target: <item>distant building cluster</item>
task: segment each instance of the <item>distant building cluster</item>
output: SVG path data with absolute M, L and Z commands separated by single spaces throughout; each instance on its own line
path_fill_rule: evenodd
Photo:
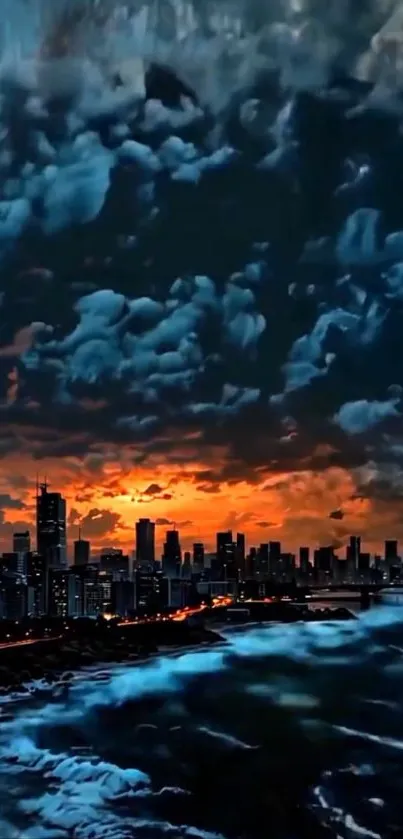
M 179 531 L 174 528 L 167 531 L 160 560 L 156 558 L 155 537 L 155 522 L 143 517 L 135 524 L 135 549 L 131 557 L 119 549 L 104 550 L 96 561 L 91 556 L 91 542 L 80 537 L 75 541 L 73 562 L 68 564 L 66 530 L 66 501 L 59 492 L 49 492 L 47 483 L 38 484 L 36 495 L 36 550 L 32 550 L 29 531 L 14 533 L 12 551 L 2 554 L 0 561 L 0 619 L 21 620 L 26 617 L 94 617 L 107 613 L 124 617 L 134 614 L 154 613 L 169 607 L 183 608 L 205 597 L 230 593 L 235 595 L 247 590 L 258 593 L 273 583 L 294 583 L 306 586 L 314 585 L 375 584 L 399 582 L 402 578 L 402 564 L 397 540 L 386 539 L 383 556 L 373 556 L 362 550 L 360 536 L 350 536 L 344 559 L 339 557 L 332 546 L 320 547 L 312 552 L 308 546 L 300 547 L 298 557 L 282 550 L 280 541 L 271 541 L 246 550 L 245 534 L 228 531 L 216 533 L 216 551 L 208 554 L 203 543 L 194 543 L 192 552 L 182 550 Z

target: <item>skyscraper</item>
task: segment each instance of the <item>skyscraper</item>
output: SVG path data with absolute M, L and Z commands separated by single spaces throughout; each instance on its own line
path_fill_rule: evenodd
M 89 564 L 90 560 L 90 542 L 81 538 L 81 531 L 80 531 L 78 540 L 74 540 L 74 565 L 84 566 Z
M 303 575 L 308 575 L 310 568 L 310 551 L 309 547 L 305 546 L 301 546 L 299 550 L 299 561 L 300 573 Z
M 216 557 L 213 571 L 217 580 L 237 579 L 237 574 L 236 558 L 237 556 L 237 545 L 233 542 L 232 531 L 216 533 Z
M 168 577 L 172 577 L 179 576 L 181 568 L 181 548 L 179 538 L 179 532 L 175 529 L 166 532 L 166 540 L 164 544 L 162 563 L 163 573 Z
M 36 509 L 37 551 L 46 559 L 47 565 L 57 568 L 67 567 L 66 540 L 66 502 L 60 493 L 49 493 L 46 482 L 37 486 Z
M 361 550 L 361 538 L 358 536 L 350 536 L 349 544 L 346 549 L 346 558 L 349 563 L 350 569 L 355 571 L 358 569 L 359 557 Z
M 237 566 L 241 577 L 243 578 L 245 574 L 245 535 L 242 533 L 237 533 L 236 538 L 236 550 Z
M 204 543 L 193 543 L 193 569 L 195 573 L 201 573 L 204 569 L 205 556 Z
M 398 541 L 393 539 L 389 539 L 385 541 L 385 559 L 388 564 L 392 564 L 397 560 L 398 556 Z
M 13 535 L 13 551 L 19 553 L 26 553 L 31 550 L 30 541 L 30 534 L 28 530 L 23 532 L 15 532 Z
M 30 540 L 30 534 L 28 530 L 23 532 L 15 532 L 13 535 L 13 552 L 18 556 L 17 569 L 20 574 L 26 575 L 27 571 L 27 554 L 31 551 Z
M 141 518 L 136 523 L 136 561 L 137 565 L 146 566 L 153 566 L 155 561 L 155 523 L 147 518 Z
M 269 569 L 271 574 L 275 575 L 280 571 L 281 561 L 281 543 L 278 541 L 269 541 Z

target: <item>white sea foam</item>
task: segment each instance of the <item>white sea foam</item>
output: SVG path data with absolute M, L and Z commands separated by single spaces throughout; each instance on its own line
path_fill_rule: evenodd
M 223 104 L 234 90 L 249 83 L 258 69 L 275 66 L 280 68 L 285 84 L 293 86 L 316 86 L 324 81 L 332 61 L 337 58 L 350 71 L 360 76 L 377 80 L 382 89 L 400 83 L 402 78 L 403 6 L 400 0 L 367 0 L 359 5 L 351 0 L 223 0 L 217 3 L 210 0 L 58 0 L 3 0 L 0 38 L 3 66 L 8 67 L 26 62 L 63 56 L 90 59 L 106 76 L 118 66 L 128 86 L 140 86 L 145 62 L 153 60 L 168 62 L 195 84 L 204 99 L 215 106 Z
M 255 627 L 243 633 L 227 632 L 227 644 L 211 649 L 184 653 L 175 658 L 162 657 L 137 665 L 119 665 L 111 669 L 108 683 L 95 681 L 90 674 L 84 674 L 70 686 L 67 700 L 63 702 L 57 699 L 33 709 L 31 697 L 15 705 L 15 716 L 0 725 L 0 779 L 3 784 L 26 775 L 41 779 L 41 792 L 28 792 L 16 805 L 20 814 L 34 822 L 20 835 L 20 839 L 64 839 L 72 829 L 79 839 L 90 839 L 95 826 L 97 839 L 127 839 L 129 824 L 140 833 L 153 830 L 153 836 L 198 837 L 213 839 L 212 835 L 187 825 L 175 824 L 150 816 L 153 804 L 163 797 L 184 795 L 188 792 L 177 787 L 156 788 L 150 775 L 135 768 L 125 769 L 94 754 L 89 757 L 40 745 L 41 732 L 51 731 L 53 726 L 79 726 L 81 730 L 91 732 L 93 723 L 99 713 L 147 697 L 167 697 L 166 714 L 173 714 L 188 726 L 192 720 L 181 706 L 181 696 L 194 678 L 208 680 L 216 674 L 232 674 L 246 665 L 244 695 L 256 696 L 300 720 L 320 723 L 323 710 L 337 691 L 341 672 L 348 692 L 347 672 L 352 673 L 348 659 L 361 668 L 375 667 L 379 650 L 386 655 L 396 655 L 394 639 L 388 636 L 402 632 L 402 612 L 398 607 L 369 612 L 356 621 Z M 215 748 L 234 749 L 253 754 L 257 744 L 207 722 L 195 727 Z M 397 736 L 362 732 L 352 726 L 342 725 L 332 727 L 346 738 L 358 738 L 372 746 L 400 750 L 402 746 Z M 146 737 L 161 737 L 157 720 L 151 717 L 147 723 L 136 727 Z M 360 821 L 352 816 L 338 820 L 353 834 L 359 835 Z M 118 812 L 117 806 L 121 800 L 133 802 L 134 809 L 130 819 Z M 171 736 L 180 736 L 181 726 L 170 726 Z M 257 668 L 256 675 L 247 676 L 254 661 Z M 142 809 L 145 804 L 149 810 L 146 819 Z M 289 666 L 297 668 L 293 676 Z

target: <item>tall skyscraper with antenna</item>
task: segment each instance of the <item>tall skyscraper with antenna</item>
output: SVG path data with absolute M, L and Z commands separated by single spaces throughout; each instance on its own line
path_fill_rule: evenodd
M 66 502 L 60 493 L 48 493 L 48 484 L 45 477 L 44 483 L 37 483 L 36 492 L 36 522 L 37 550 L 45 559 L 49 567 L 60 568 L 66 567 L 67 563 L 66 532 Z

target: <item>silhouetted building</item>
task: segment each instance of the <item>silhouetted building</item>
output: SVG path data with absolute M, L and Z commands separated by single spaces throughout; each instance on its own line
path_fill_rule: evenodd
M 281 543 L 278 541 L 269 541 L 269 570 L 272 575 L 278 574 L 280 570 L 281 550 Z
M 134 581 L 112 581 L 111 594 L 112 601 L 111 604 L 111 608 L 112 614 L 124 617 L 131 616 L 136 608 L 136 589 Z
M 350 536 L 349 544 L 346 549 L 346 558 L 349 565 L 349 569 L 350 575 L 358 570 L 359 557 L 361 550 L 361 538 L 358 536 Z
M 24 531 L 22 532 L 15 532 L 13 535 L 13 552 L 18 554 L 19 558 L 18 567 L 18 572 L 24 575 L 27 573 L 27 555 L 31 549 L 30 531 Z
M 155 614 L 161 611 L 168 606 L 169 600 L 169 579 L 160 573 L 145 573 L 138 571 L 135 578 L 136 588 L 136 607 L 138 611 L 144 614 Z
M 47 489 L 47 483 L 39 484 L 36 500 L 37 551 L 44 556 L 50 566 L 63 569 L 67 564 L 66 541 L 66 502 L 60 493 L 49 493 Z
M 171 578 L 168 582 L 168 605 L 169 607 L 178 609 L 193 605 L 195 598 L 196 590 L 190 581 L 176 578 Z M 197 596 L 198 602 L 200 602 L 200 598 Z
M 237 533 L 236 540 L 236 560 L 239 573 L 242 579 L 245 575 L 246 545 L 245 537 L 244 533 Z
M 68 569 L 52 568 L 49 571 L 49 602 L 48 611 L 50 616 L 55 617 L 61 617 L 76 616 L 76 596 L 78 592 L 78 583 L 75 574 L 70 572 Z
M 301 575 L 308 576 L 310 571 L 310 548 L 306 546 L 301 546 L 299 550 L 299 566 Z
M 49 578 L 48 565 L 45 557 L 37 552 L 28 552 L 27 557 L 27 581 L 29 592 L 32 593 L 32 600 L 29 596 L 29 611 L 32 616 L 39 617 L 47 614 L 48 606 L 48 600 Z
M 155 523 L 147 518 L 142 518 L 136 522 L 136 560 L 137 566 L 146 566 L 151 568 L 154 566 L 155 558 Z
M 90 563 L 90 551 L 91 549 L 90 542 L 81 538 L 81 534 L 80 533 L 78 540 L 74 541 L 74 565 L 81 566 L 86 565 Z
M 385 560 L 388 565 L 394 564 L 398 557 L 398 540 L 385 540 Z
M 358 575 L 365 578 L 369 576 L 370 570 L 370 553 L 366 552 L 360 552 L 358 559 Z
M 193 569 L 194 573 L 200 573 L 204 570 L 205 558 L 205 552 L 203 543 L 193 543 Z
M 99 584 L 99 566 L 95 564 L 89 564 L 85 565 L 74 565 L 70 570 L 76 579 L 76 589 L 74 613 L 77 616 L 81 616 L 96 617 L 102 610 L 102 603 L 104 592 L 102 588 Z
M 0 576 L 0 619 L 19 621 L 27 616 L 28 588 L 24 577 L 17 573 L 4 571 Z
M 262 543 L 259 548 L 258 555 L 258 572 L 260 576 L 264 577 L 269 574 L 269 543 Z
M 245 575 L 247 579 L 251 579 L 255 576 L 255 572 L 257 567 L 257 552 L 255 547 L 251 547 L 245 561 Z
M 0 567 L 6 572 L 13 574 L 19 574 L 26 577 L 26 555 L 15 552 L 6 552 L 2 554 L 0 562 Z
M 122 549 L 110 549 L 110 550 L 103 552 L 100 557 L 99 570 L 111 575 L 114 581 L 123 580 L 129 580 L 131 575 L 130 572 L 130 560 L 128 555 L 124 555 Z
M 234 580 L 238 578 L 237 559 L 237 544 L 233 542 L 232 531 L 216 533 L 216 557 L 212 569 L 213 575 L 216 580 Z
M 81 575 L 82 587 L 82 615 L 89 617 L 96 617 L 104 612 L 105 592 L 105 587 L 100 584 L 99 579 L 100 575 L 99 570 L 96 565 L 91 564 L 81 569 L 73 569 L 77 575 Z
M 29 531 L 25 531 L 21 532 L 15 532 L 13 535 L 13 551 L 19 553 L 26 553 L 31 550 L 30 539 L 30 535 Z
M 402 575 L 402 568 L 400 564 L 396 565 L 397 564 L 391 564 L 389 567 L 389 579 L 390 583 L 400 582 Z
M 179 538 L 179 532 L 175 529 L 166 532 L 166 540 L 163 547 L 162 568 L 164 575 L 168 577 L 174 577 L 180 575 L 182 555 L 181 554 L 181 548 Z
M 347 574 L 348 568 L 348 563 L 345 559 L 341 559 L 335 555 L 334 555 L 332 564 L 333 568 L 333 575 L 334 581 L 340 584 L 346 581 Z
M 181 575 L 183 578 L 190 579 L 192 569 L 191 564 L 191 555 L 189 551 L 185 551 L 184 553 L 182 566 L 181 569 Z
M 314 567 L 316 578 L 325 583 L 331 577 L 333 564 L 334 551 L 332 546 L 324 546 L 314 551 Z

